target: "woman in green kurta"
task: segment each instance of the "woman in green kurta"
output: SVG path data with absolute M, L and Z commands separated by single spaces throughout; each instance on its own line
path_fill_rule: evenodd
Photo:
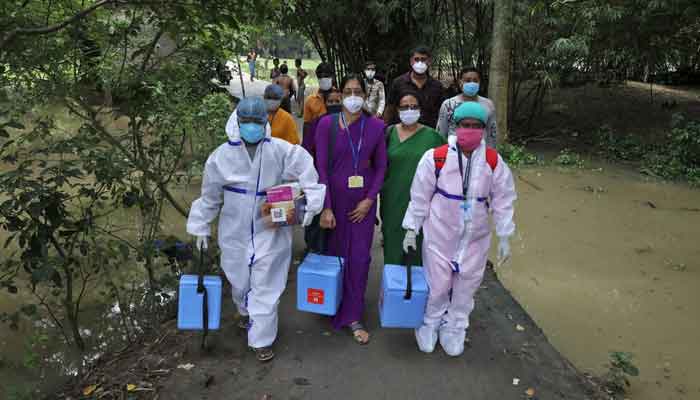
M 426 151 L 446 143 L 444 138 L 435 130 L 417 122 L 420 115 L 420 105 L 416 93 L 407 92 L 401 95 L 398 106 L 401 123 L 392 126 L 388 129 L 387 148 L 389 163 L 381 193 L 380 212 L 382 227 L 385 264 L 402 264 L 403 253 L 402 244 L 405 234 L 401 225 L 410 200 L 410 189 L 417 166 L 421 158 Z M 412 260 L 422 266 L 421 247 L 422 237 L 418 237 L 418 260 Z

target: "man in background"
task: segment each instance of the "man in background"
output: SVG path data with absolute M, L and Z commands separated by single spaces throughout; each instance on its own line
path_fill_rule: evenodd
M 367 99 L 364 104 L 363 108 L 371 115 L 382 119 L 385 107 L 385 91 L 384 84 L 375 78 L 376 70 L 376 64 L 372 61 L 366 61 L 364 73 L 367 92 Z
M 445 96 L 445 91 L 441 83 L 430 76 L 429 69 L 432 62 L 431 50 L 426 47 L 420 46 L 412 50 L 409 61 L 412 70 L 394 79 L 391 86 L 389 94 L 389 106 L 384 116 L 387 123 L 395 124 L 399 122 L 397 108 L 401 93 L 408 91 L 416 92 L 419 97 L 419 102 L 421 105 L 421 114 L 419 122 L 430 127 L 435 127 L 437 123 L 440 108 Z

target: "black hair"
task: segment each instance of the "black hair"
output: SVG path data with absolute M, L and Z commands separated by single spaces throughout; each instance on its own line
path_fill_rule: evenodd
M 280 67 L 280 71 L 283 75 L 284 74 L 288 73 L 288 66 L 286 64 L 282 64 Z
M 375 62 L 372 60 L 367 60 L 365 63 L 365 67 L 366 67 L 370 65 L 375 65 L 376 67 L 376 62 Z
M 413 57 L 416 54 L 424 54 L 428 56 L 428 57 L 432 57 L 432 51 L 427 46 L 419 45 L 412 49 L 411 54 L 410 52 L 409 57 Z
M 296 59 L 295 60 L 295 65 L 301 65 L 302 61 L 302 59 L 298 58 Z
M 278 58 L 274 58 L 273 61 L 273 63 L 277 63 L 278 64 L 279 63 L 279 59 Z
M 332 76 L 334 73 L 333 68 L 331 64 L 324 62 L 320 62 L 322 63 L 319 63 L 315 70 L 316 75 L 325 74 Z
M 463 66 L 460 72 L 460 78 L 465 74 L 472 72 L 476 73 L 481 79 L 481 74 L 479 70 L 475 67 L 471 66 L 465 66 L 464 68 Z
M 353 80 L 357 80 L 359 83 L 364 93 L 366 94 L 366 86 L 364 78 L 358 74 L 352 73 L 343 77 L 340 83 L 339 88 L 341 92 L 345 89 L 345 87 L 349 81 Z
M 402 99 L 406 96 L 410 96 L 414 97 L 417 101 L 419 108 L 422 108 L 421 99 L 420 97 L 416 91 L 411 89 L 407 89 L 407 90 L 402 91 L 399 93 L 397 105 L 399 104 Z

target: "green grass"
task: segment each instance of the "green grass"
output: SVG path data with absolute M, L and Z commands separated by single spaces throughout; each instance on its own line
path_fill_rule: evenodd
M 318 86 L 318 81 L 315 72 L 316 67 L 320 64 L 321 60 L 319 59 L 302 59 L 302 68 L 305 69 L 308 75 L 305 81 L 307 87 L 312 86 Z M 269 80 L 270 72 L 273 67 L 272 60 L 271 58 L 258 57 L 256 64 L 256 73 L 257 77 L 263 80 Z M 289 69 L 288 74 L 290 76 L 296 80 L 296 74 L 297 70 L 294 63 L 295 59 L 290 59 L 280 58 L 280 66 L 285 60 Z M 250 73 L 248 64 L 245 60 L 245 57 L 241 57 L 241 67 L 243 72 Z M 266 60 L 267 62 L 267 68 L 265 68 Z

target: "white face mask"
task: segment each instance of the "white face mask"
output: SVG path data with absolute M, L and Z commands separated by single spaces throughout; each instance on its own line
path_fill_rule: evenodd
M 361 96 L 350 96 L 343 99 L 343 106 L 352 114 L 359 112 L 363 106 L 364 100 Z
M 322 78 L 320 79 L 319 80 L 319 87 L 322 91 L 326 91 L 332 88 L 332 78 Z
M 271 112 L 275 111 L 279 108 L 281 104 L 281 100 L 265 99 L 266 106 L 268 111 Z
M 375 75 L 375 71 L 373 70 L 365 70 L 365 75 L 367 79 L 373 79 Z
M 412 67 L 414 71 L 418 74 L 423 74 L 427 71 L 428 67 L 426 63 L 422 61 L 417 61 L 419 62 L 414 63 Z
M 401 121 L 404 125 L 412 125 L 416 123 L 419 119 L 420 117 L 420 110 L 402 110 L 404 111 L 399 111 L 399 117 Z

